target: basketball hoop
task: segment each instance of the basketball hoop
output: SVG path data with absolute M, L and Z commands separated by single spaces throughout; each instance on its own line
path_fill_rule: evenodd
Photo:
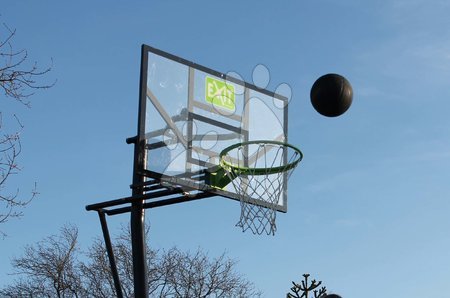
M 303 157 L 302 152 L 297 148 L 289 144 L 275 141 L 258 140 L 253 141 L 238 143 L 224 149 L 220 154 L 220 167 L 225 170 L 225 175 L 232 184 L 236 191 L 241 203 L 241 212 L 240 219 L 236 226 L 241 227 L 244 232 L 249 229 L 255 234 L 262 234 L 263 232 L 274 235 L 276 228 L 276 209 L 283 200 L 283 195 L 287 188 L 287 181 L 290 176 Z

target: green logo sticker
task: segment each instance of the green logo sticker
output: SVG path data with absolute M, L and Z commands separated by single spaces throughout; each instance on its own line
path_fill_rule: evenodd
M 216 107 L 218 107 L 234 111 L 235 109 L 235 88 L 233 85 L 225 83 L 224 81 L 218 80 L 211 77 L 206 76 L 206 85 L 205 98 L 207 102 L 212 104 Z

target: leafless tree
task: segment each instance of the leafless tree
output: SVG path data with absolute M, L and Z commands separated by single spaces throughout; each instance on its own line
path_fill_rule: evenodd
M 79 252 L 77 243 L 78 233 L 77 228 L 70 226 L 66 226 L 61 229 L 61 234 L 48 237 L 32 246 L 30 245 L 25 247 L 23 256 L 12 259 L 12 265 L 14 269 L 14 274 L 18 275 L 23 278 L 18 280 L 0 292 L 5 297 L 83 297 L 83 288 L 78 270 L 78 261 L 77 257 Z
M 72 226 L 62 228 L 60 236 L 51 236 L 33 246 L 26 247 L 24 256 L 13 259 L 12 264 L 19 279 L 12 284 L 0 290 L 0 297 L 93 297 L 98 298 L 115 297 L 114 285 L 105 248 L 103 242 L 98 238 L 84 253 L 79 250 L 77 244 L 78 231 Z M 236 272 L 236 261 L 226 258 L 225 254 L 215 258 L 210 258 L 200 248 L 193 253 L 180 251 L 177 247 L 158 251 L 148 249 L 148 255 L 149 285 L 150 297 L 260 297 L 261 293 L 255 289 L 254 285 Z M 133 288 L 133 273 L 129 231 L 125 228 L 114 241 L 114 249 L 124 297 L 134 297 Z
M 158 284 L 157 292 L 159 297 L 250 297 L 260 295 L 253 288 L 250 283 L 234 272 L 235 262 L 225 258 L 224 254 L 217 258 L 210 260 L 200 249 L 193 253 L 186 253 L 174 248 L 163 254 L 159 268 L 166 271 L 159 274 L 165 277 L 163 284 Z
M 150 297 L 261 297 L 261 292 L 257 290 L 252 283 L 236 272 L 236 261 L 228 258 L 223 254 L 216 258 L 209 258 L 208 254 L 199 249 L 194 252 L 184 252 L 175 247 L 168 250 L 154 251 L 147 246 L 147 264 L 149 280 L 149 289 Z M 103 298 L 115 296 L 112 276 L 107 257 L 107 253 L 101 240 L 97 240 L 89 251 L 90 262 L 82 264 L 81 269 L 86 284 L 91 290 L 92 297 Z M 128 229 L 124 229 L 114 242 L 114 250 L 124 297 L 133 297 L 133 272 L 131 246 L 131 236 Z
M 21 169 L 17 163 L 21 150 L 20 133 L 24 127 L 20 121 L 16 113 L 10 111 L 6 112 L 3 110 L 8 99 L 18 102 L 23 106 L 30 108 L 30 98 L 36 89 L 46 89 L 51 87 L 55 84 L 40 84 L 40 79 L 50 71 L 51 67 L 40 69 L 36 62 L 30 64 L 28 53 L 25 49 L 17 50 L 13 47 L 13 40 L 16 34 L 16 30 L 12 30 L 5 23 L 0 28 L 0 89 L 4 95 L 2 109 L 0 112 L 0 223 L 3 223 L 12 218 L 22 216 L 23 207 L 29 204 L 36 195 L 36 188 L 33 188 L 29 197 L 25 199 L 19 197 L 19 193 L 18 189 L 11 190 L 11 187 L 7 187 L 7 183 L 13 175 L 18 174 Z
M 289 298 L 309 298 L 310 293 L 314 295 L 314 298 L 327 298 L 327 293 L 326 287 L 318 287 L 322 284 L 322 280 L 317 282 L 314 278 L 310 283 L 308 280 L 310 274 L 303 274 L 304 279 L 300 283 L 292 282 L 293 286 L 291 288 L 292 293 L 288 293 L 286 297 Z
M 80 265 L 80 270 L 83 277 L 83 281 L 86 287 L 90 289 L 90 297 L 115 297 L 114 284 L 107 254 L 103 240 L 99 239 L 96 239 L 86 254 L 88 261 L 84 262 Z M 118 272 L 121 280 L 122 290 L 125 297 L 133 297 L 133 293 L 134 289 L 133 284 L 133 272 L 132 255 L 130 247 L 130 234 L 127 229 L 123 229 L 120 235 L 114 240 L 114 251 L 116 259 Z M 147 249 L 148 256 L 147 260 L 154 263 L 155 255 L 154 251 Z

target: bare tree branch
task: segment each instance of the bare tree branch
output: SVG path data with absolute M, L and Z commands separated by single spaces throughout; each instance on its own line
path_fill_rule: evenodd
M 48 67 L 41 69 L 36 62 L 30 64 L 28 52 L 24 49 L 16 50 L 12 44 L 16 35 L 16 30 L 10 29 L 5 23 L 0 28 L 0 93 L 4 94 L 5 99 L 10 98 L 28 107 L 32 107 L 29 98 L 37 89 L 47 89 L 54 86 L 55 82 L 47 84 L 40 83 L 41 79 L 52 70 L 52 64 Z M 7 187 L 10 183 L 12 176 L 17 175 L 21 170 L 18 163 L 18 158 L 21 152 L 21 143 L 20 134 L 24 127 L 19 118 L 15 113 L 5 115 L 0 109 L 0 224 L 23 215 L 23 209 L 37 196 L 36 185 L 31 191 L 31 195 L 25 199 L 19 196 L 19 189 L 11 190 L 11 187 Z M 0 235 L 5 236 L 5 232 L 0 231 Z M 12 118 L 12 121 L 6 120 L 5 118 Z M 8 127 L 4 126 L 8 123 Z
M 19 197 L 19 189 L 11 190 L 11 188 L 7 188 L 7 181 L 9 181 L 11 177 L 18 174 L 21 170 L 21 169 L 17 161 L 22 149 L 20 137 L 20 131 L 16 131 L 12 133 L 5 133 L 0 136 L 0 224 L 4 223 L 13 218 L 21 217 L 23 214 L 23 209 L 38 195 L 36 182 L 31 192 L 31 194 L 26 198 Z M 2 113 L 0 111 L 0 132 L 3 131 Z M 16 115 L 15 118 L 20 127 L 23 127 Z M 6 235 L 0 231 L 0 235 Z
M 3 24 L 6 37 L 3 41 L 0 39 L 0 56 L 1 60 L 0 69 L 0 86 L 6 96 L 14 99 L 29 107 L 30 103 L 27 99 L 34 94 L 33 90 L 40 89 L 47 89 L 52 87 L 56 82 L 48 84 L 40 84 L 38 81 L 41 77 L 51 71 L 52 67 L 52 64 L 48 67 L 41 70 L 35 62 L 28 66 L 28 53 L 26 49 L 16 50 L 13 47 L 12 42 L 16 34 L 16 30 L 12 30 L 5 24 Z

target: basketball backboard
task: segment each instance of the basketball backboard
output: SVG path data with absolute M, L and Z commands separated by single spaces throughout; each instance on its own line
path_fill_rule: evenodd
M 233 199 L 240 200 L 231 184 L 219 188 L 209 184 L 208 173 L 214 170 L 219 164 L 219 154 L 226 148 L 237 143 L 256 140 L 287 142 L 288 98 L 246 82 L 235 77 L 216 71 L 143 44 L 142 53 L 140 103 L 138 130 L 138 140 L 145 143 L 139 153 L 145 160 L 142 169 L 135 169 L 139 174 L 152 179 L 157 179 L 163 184 L 183 187 L 188 192 L 210 192 Z M 284 183 L 283 192 L 275 209 L 282 212 L 287 212 L 287 183 Z M 248 151 L 248 163 L 256 163 L 261 157 Z M 252 203 L 264 206 L 265 202 L 260 197 L 249 198 Z

